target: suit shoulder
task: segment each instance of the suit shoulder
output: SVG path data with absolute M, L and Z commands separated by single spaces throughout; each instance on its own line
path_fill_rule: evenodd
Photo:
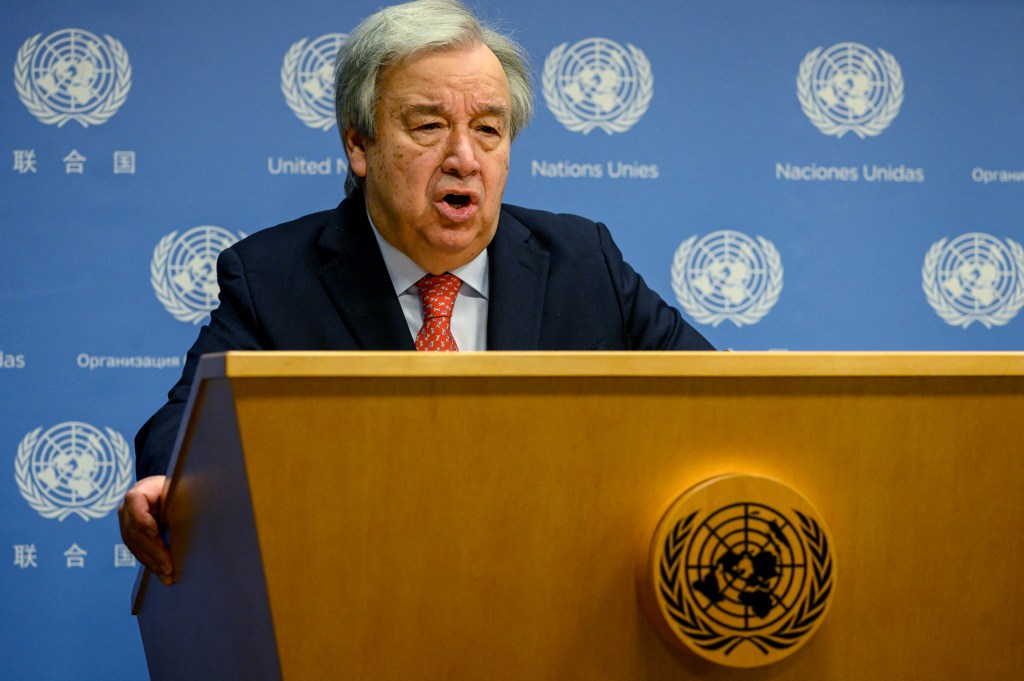
M 593 231 L 598 223 L 582 216 L 566 213 L 559 213 L 522 207 L 509 204 L 503 204 L 503 210 L 522 224 L 532 231 L 563 231 L 567 230 L 580 231 Z
M 610 238 L 606 227 L 602 224 L 578 215 L 531 209 L 505 204 L 503 208 L 506 215 L 511 219 L 506 222 L 512 235 L 522 230 L 520 235 L 528 241 L 554 251 L 562 250 L 581 256 L 587 253 L 599 254 L 603 249 L 602 241 Z
M 314 213 L 270 227 L 259 230 L 241 240 L 232 247 L 241 254 L 268 253 L 279 253 L 283 251 L 291 251 L 297 248 L 308 248 L 315 245 L 326 227 L 337 220 L 337 210 L 327 210 Z

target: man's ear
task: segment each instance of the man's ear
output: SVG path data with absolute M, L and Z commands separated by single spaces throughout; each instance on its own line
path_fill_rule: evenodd
M 346 130 L 342 136 L 348 158 L 349 167 L 354 174 L 359 177 L 365 178 L 367 174 L 366 139 L 361 135 L 355 127 L 351 127 Z

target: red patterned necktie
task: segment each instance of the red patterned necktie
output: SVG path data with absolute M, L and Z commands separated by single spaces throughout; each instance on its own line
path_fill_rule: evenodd
M 458 277 L 449 273 L 436 276 L 427 274 L 416 283 L 419 291 L 424 318 L 423 325 L 417 336 L 415 344 L 418 351 L 459 351 L 450 327 L 451 317 L 455 302 L 462 283 Z

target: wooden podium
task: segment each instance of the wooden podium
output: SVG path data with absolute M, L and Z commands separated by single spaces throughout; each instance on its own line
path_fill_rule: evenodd
M 787 679 L 902 679 L 1017 678 L 1024 660 L 1024 354 L 862 353 L 463 353 L 230 353 L 203 358 L 166 491 L 165 512 L 179 582 L 169 588 L 142 574 L 133 597 L 152 679 Z M 769 476 L 799 491 L 817 507 L 832 533 L 837 573 L 832 609 L 814 639 L 782 662 L 752 671 L 717 666 L 667 646 L 647 620 L 637 598 L 637 573 L 660 515 L 687 487 L 715 475 L 737 472 Z

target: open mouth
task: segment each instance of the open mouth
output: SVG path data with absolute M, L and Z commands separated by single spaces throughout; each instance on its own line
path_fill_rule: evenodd
M 464 191 L 455 191 L 443 194 L 439 192 L 435 201 L 436 208 L 445 219 L 453 223 L 462 223 L 472 220 L 478 213 L 480 198 L 472 189 L 460 188 L 455 189 L 464 189 Z
M 471 199 L 468 195 L 460 194 L 447 194 L 443 197 L 443 201 L 454 208 L 463 208 L 469 205 Z

